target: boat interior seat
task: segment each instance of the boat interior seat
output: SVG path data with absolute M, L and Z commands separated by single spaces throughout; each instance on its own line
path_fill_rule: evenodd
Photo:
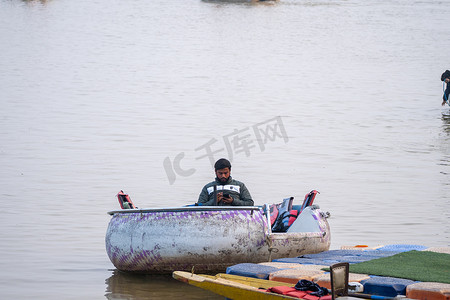
M 340 296 L 348 296 L 349 269 L 349 262 L 342 262 L 340 263 L 334 264 L 330 266 L 331 289 L 332 300 L 336 299 Z
M 302 205 L 293 205 L 292 208 L 292 210 L 296 210 L 299 211 L 302 207 Z
M 262 207 L 264 215 L 265 215 L 271 225 L 272 232 L 276 233 L 285 232 L 291 233 L 304 232 L 321 232 L 321 229 L 314 214 L 314 211 L 320 207 L 316 205 L 307 206 L 302 209 L 302 205 L 293 205 L 288 209 L 283 211 L 277 207 L 281 204 L 275 205 L 266 204 Z M 292 198 L 287 198 L 284 200 L 291 200 Z

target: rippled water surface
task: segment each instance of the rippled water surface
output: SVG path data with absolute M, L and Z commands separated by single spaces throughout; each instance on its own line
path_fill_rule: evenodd
M 139 207 L 178 206 L 195 202 L 202 186 L 214 178 L 210 161 L 223 157 L 233 158 L 233 177 L 245 182 L 258 206 L 293 195 L 299 204 L 312 188 L 321 191 L 315 202 L 331 214 L 332 248 L 358 244 L 376 245 L 406 243 L 430 246 L 449 246 L 450 152 L 450 107 L 441 107 L 442 88 L 441 73 L 450 67 L 448 28 L 450 1 L 381 0 L 373 1 L 351 0 L 293 0 L 258 3 L 236 1 L 162 0 L 106 1 L 68 0 L 36 1 L 0 0 L 0 177 L 3 206 L 0 217 L 0 299 L 221 299 L 214 295 L 160 276 L 135 276 L 116 272 L 105 253 L 104 236 L 110 217 L 106 212 L 119 207 L 114 195 L 123 188 Z

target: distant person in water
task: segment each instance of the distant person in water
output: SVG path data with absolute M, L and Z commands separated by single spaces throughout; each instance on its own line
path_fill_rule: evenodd
M 444 91 L 442 106 L 444 106 L 449 101 L 450 87 L 449 83 L 450 81 L 450 71 L 448 70 L 446 70 L 441 76 L 441 81 L 445 82 L 447 85 L 446 84 L 446 88 Z
M 199 196 L 197 204 L 205 206 L 212 206 L 216 205 L 221 206 L 253 206 L 254 203 L 249 192 L 244 183 L 233 179 L 230 175 L 231 171 L 231 163 L 226 159 L 222 158 L 217 161 L 214 167 L 216 176 L 215 181 L 209 183 L 204 186 Z

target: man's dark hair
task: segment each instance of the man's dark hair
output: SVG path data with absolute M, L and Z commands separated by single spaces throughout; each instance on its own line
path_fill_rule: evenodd
M 221 158 L 216 162 L 214 166 L 215 170 L 216 171 L 221 169 L 228 168 L 231 170 L 231 162 L 224 158 Z
M 450 78 L 450 71 L 448 70 L 446 70 L 441 76 L 441 81 L 443 81 L 447 78 Z

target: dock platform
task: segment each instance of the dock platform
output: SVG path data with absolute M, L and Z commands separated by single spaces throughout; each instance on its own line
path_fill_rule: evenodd
M 431 300 L 450 300 L 450 247 L 427 247 L 419 245 L 397 244 L 372 247 L 364 246 L 343 246 L 337 250 L 331 250 L 319 253 L 303 255 L 299 257 L 277 259 L 270 262 L 255 264 L 245 263 L 232 266 L 227 269 L 226 273 L 236 275 L 271 280 L 293 284 L 303 279 L 312 281 L 323 287 L 331 288 L 330 276 L 326 269 L 335 263 L 344 262 L 350 263 L 350 275 L 349 279 L 350 285 L 355 291 L 369 295 L 393 298 Z M 367 270 L 372 271 L 364 273 L 359 270 Z

